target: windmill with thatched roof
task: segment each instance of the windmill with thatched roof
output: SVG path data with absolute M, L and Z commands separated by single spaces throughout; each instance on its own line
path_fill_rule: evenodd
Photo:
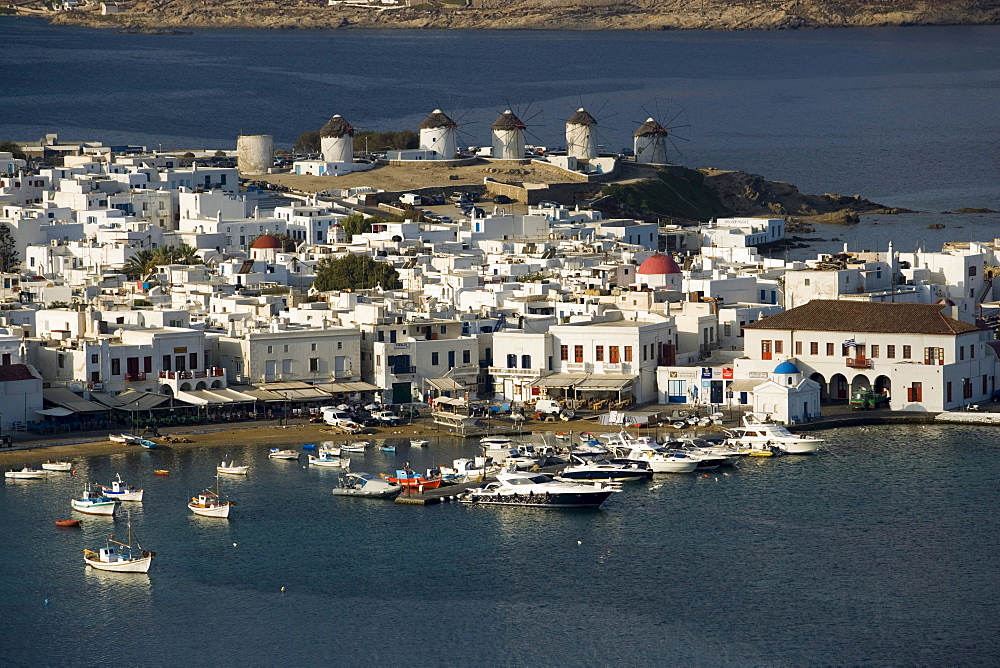
M 320 130 L 321 151 L 325 162 L 346 163 L 353 163 L 354 154 L 353 139 L 355 128 L 337 113 Z
M 526 125 L 509 109 L 504 111 L 491 127 L 493 140 L 492 145 L 492 157 L 497 159 L 518 160 L 524 159 L 525 153 L 525 137 Z
M 457 145 L 458 124 L 440 110 L 436 109 L 419 125 L 420 143 L 420 149 L 434 151 L 443 159 L 453 159 L 458 152 Z

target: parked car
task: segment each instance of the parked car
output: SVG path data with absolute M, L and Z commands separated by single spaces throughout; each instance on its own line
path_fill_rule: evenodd
M 453 192 L 449 197 L 452 201 L 459 201 L 467 199 L 464 193 L 457 192 Z
M 444 223 L 450 223 L 452 222 L 452 218 L 448 216 L 438 216 L 438 218 L 439 222 Z
M 376 411 L 371 414 L 371 417 L 382 425 L 394 426 L 400 422 L 401 418 L 399 415 L 387 410 Z
M 480 197 L 477 193 L 473 192 L 465 192 L 465 198 L 475 203 L 480 201 Z
M 493 203 L 498 204 L 509 204 L 513 202 L 511 198 L 505 195 L 497 195 L 492 198 Z

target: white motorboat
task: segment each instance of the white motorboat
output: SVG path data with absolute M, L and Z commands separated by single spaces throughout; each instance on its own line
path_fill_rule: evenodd
M 332 468 L 348 468 L 350 465 L 350 457 L 338 457 L 342 448 L 324 446 L 319 449 L 318 456 L 308 455 L 309 465 Z
M 275 459 L 292 460 L 297 460 L 300 454 L 297 450 L 285 449 L 271 448 L 269 451 L 269 458 Z
M 86 564 L 92 568 L 106 571 L 136 573 L 148 573 L 152 560 L 157 553 L 142 549 L 137 540 L 133 546 L 133 535 L 129 518 L 128 525 L 127 542 L 121 542 L 114 539 L 114 534 L 110 535 L 105 547 L 99 548 L 97 552 L 84 548 L 84 559 Z
M 720 458 L 720 466 L 736 466 L 742 457 L 741 452 L 734 447 L 723 444 L 719 444 L 711 442 L 702 438 L 692 437 L 682 439 L 682 450 L 691 450 L 716 458 Z
M 487 484 L 479 488 L 474 488 L 459 496 L 459 502 L 472 505 L 495 505 L 552 508 L 598 508 L 614 493 L 620 491 L 617 486 L 594 485 L 555 481 L 540 473 L 515 471 L 509 468 L 497 473 L 498 480 Z
M 791 433 L 785 426 L 774 422 L 767 416 L 761 416 L 755 413 L 749 413 L 743 416 L 743 426 L 734 428 L 734 436 L 727 440 L 726 444 L 738 448 L 746 448 L 765 451 L 775 447 L 784 454 L 811 454 L 817 452 L 824 440 L 811 436 L 802 436 Z
M 643 444 L 637 443 L 627 455 L 627 459 L 647 462 L 654 473 L 691 473 L 698 467 L 698 460 L 684 454 L 671 453 L 660 447 L 647 443 Z
M 120 474 L 116 474 L 116 480 L 112 481 L 110 486 L 96 485 L 101 490 L 104 496 L 121 501 L 141 502 L 143 498 L 143 490 L 130 487 L 122 481 Z
M 5 472 L 5 478 L 10 479 L 44 479 L 47 475 L 46 471 L 33 469 L 29 466 L 25 466 L 20 470 Z
M 513 447 L 513 440 L 507 437 L 501 436 L 485 436 L 480 439 L 480 443 L 484 450 L 506 450 Z
M 189 509 L 197 515 L 215 518 L 229 518 L 231 507 L 235 504 L 230 501 L 223 501 L 220 496 L 219 491 L 219 476 L 217 473 L 216 480 L 217 482 L 215 490 L 207 489 L 196 496 L 192 497 L 188 505 Z
M 567 482 L 583 482 L 592 483 L 596 482 L 615 483 L 630 482 L 648 480 L 652 478 L 653 471 L 647 462 L 635 460 L 606 460 L 600 455 L 592 455 L 586 456 L 572 455 L 572 464 L 557 474 L 555 480 Z
M 410 439 L 410 443 L 411 447 L 424 447 L 428 445 L 429 441 L 425 439 Z
M 393 498 L 399 495 L 403 489 L 401 485 L 392 483 L 368 473 L 358 472 L 360 473 L 347 473 L 342 476 L 340 484 L 331 491 L 334 495 L 370 498 Z
M 66 472 L 72 472 L 72 462 L 56 462 L 48 461 L 41 465 L 42 469 L 47 471 Z
M 341 451 L 345 452 L 364 453 L 370 445 L 370 441 L 353 441 L 355 442 L 348 443 L 341 446 Z
M 74 510 L 82 513 L 94 515 L 113 516 L 120 501 L 105 496 L 94 491 L 90 483 L 86 483 L 82 498 L 75 498 L 71 500 L 71 505 Z
M 481 481 L 491 471 L 495 469 L 490 458 L 483 456 L 479 456 L 472 459 L 462 458 L 454 459 L 451 467 L 442 465 L 438 469 L 443 482 L 455 484 L 466 482 Z
M 247 475 L 250 467 L 249 465 L 236 465 L 234 461 L 229 462 L 223 461 L 217 467 L 217 472 L 220 473 L 232 475 Z

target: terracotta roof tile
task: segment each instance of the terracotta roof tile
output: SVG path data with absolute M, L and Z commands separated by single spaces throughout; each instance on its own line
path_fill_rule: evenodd
M 28 380 L 35 378 L 28 366 L 23 364 L 9 364 L 7 365 L 0 365 L 0 382 Z
M 977 326 L 962 322 L 943 313 L 941 304 L 894 303 L 880 303 L 845 300 L 813 300 L 806 304 L 762 319 L 745 327 L 755 329 L 767 329 L 827 331 L 838 331 L 856 333 L 907 333 L 930 334 L 958 334 L 979 330 Z

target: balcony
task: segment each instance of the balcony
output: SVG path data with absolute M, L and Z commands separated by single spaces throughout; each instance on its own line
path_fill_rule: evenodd
M 397 375 L 416 374 L 416 366 L 400 366 L 396 365 L 388 368 L 388 373 L 392 375 Z
M 145 373 L 137 373 L 133 374 L 125 374 L 124 377 L 125 382 L 141 382 L 146 380 L 147 374 Z
M 332 375 L 333 378 L 341 379 L 342 378 L 351 378 L 354 374 L 352 369 L 348 368 L 349 369 L 337 369 L 333 370 Z
M 854 358 L 846 358 L 845 362 L 847 367 L 858 369 L 871 369 L 874 365 L 871 359 L 863 357 L 856 357 Z

